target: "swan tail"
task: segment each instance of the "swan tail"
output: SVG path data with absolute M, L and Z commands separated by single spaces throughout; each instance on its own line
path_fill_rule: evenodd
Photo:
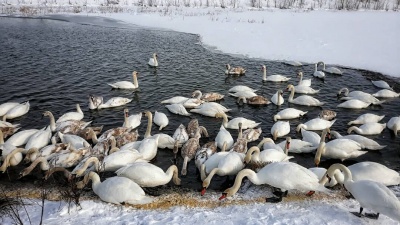
M 351 156 L 352 157 L 358 157 L 362 155 L 367 153 L 369 151 L 356 151 L 352 153 Z
M 315 94 L 320 92 L 320 90 L 316 90 L 312 93 Z
M 137 200 L 128 201 L 126 202 L 134 205 L 145 204 L 149 204 L 153 202 L 154 200 L 154 198 L 148 196 L 145 196 L 141 197 L 141 198 Z
M 386 102 L 386 100 L 381 100 L 383 101 L 372 102 L 373 105 L 380 105 Z
M 386 145 L 381 146 L 383 145 L 378 145 L 376 146 L 364 146 L 365 149 L 372 150 L 380 150 L 386 147 Z
M 117 86 L 113 84 L 107 84 L 113 88 L 118 89 L 118 86 Z
M 295 157 L 293 156 L 289 156 L 285 157 L 282 161 L 288 161 L 293 158 Z
M 88 126 L 93 122 L 91 121 L 90 121 L 86 123 L 80 128 L 82 129 L 86 128 Z

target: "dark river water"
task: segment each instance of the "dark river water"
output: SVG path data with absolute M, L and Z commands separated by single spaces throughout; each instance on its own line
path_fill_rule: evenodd
M 106 19 L 81 17 L 65 18 L 74 22 L 44 19 L 2 18 L 0 20 L 0 103 L 11 101 L 23 102 L 29 100 L 31 105 L 29 113 L 10 122 L 22 124 L 23 129 L 41 128 L 49 124 L 49 120 L 41 116 L 43 111 L 50 110 L 57 118 L 64 113 L 75 110 L 75 104 L 79 103 L 84 113 L 84 121 L 91 121 L 94 126 L 104 125 L 104 130 L 123 125 L 123 107 L 90 111 L 87 106 L 89 94 L 102 95 L 105 100 L 117 96 L 133 98 L 132 102 L 126 105 L 131 114 L 148 110 L 165 112 L 171 123 L 161 132 L 172 135 L 181 122 L 186 126 L 191 118 L 170 113 L 159 101 L 178 95 L 189 97 L 194 90 L 198 89 L 204 92 L 219 92 L 227 96 L 220 104 L 232 109 L 228 114 L 234 117 L 243 117 L 261 122 L 262 136 L 271 137 L 270 130 L 273 124 L 273 115 L 281 110 L 290 106 L 308 112 L 307 117 L 290 121 L 292 138 L 302 138 L 295 131 L 296 126 L 317 116 L 321 109 L 317 107 L 305 107 L 287 104 L 288 92 L 284 93 L 285 103 L 279 108 L 272 104 L 261 107 L 254 107 L 247 105 L 238 105 L 234 97 L 228 97 L 228 89 L 236 85 L 246 85 L 258 90 L 258 94 L 270 98 L 279 89 L 285 89 L 288 83 L 263 83 L 261 65 L 265 64 L 271 73 L 284 74 L 292 78 L 290 83 L 297 84 L 296 71 L 301 69 L 307 79 L 312 77 L 314 65 L 307 65 L 297 68 L 277 62 L 228 55 L 210 50 L 199 44 L 199 36 L 169 31 L 151 30 Z M 336 108 L 339 103 L 336 94 L 340 88 L 347 87 L 350 91 L 357 90 L 373 93 L 379 90 L 371 84 L 367 77 L 378 79 L 381 75 L 370 72 L 348 68 L 341 68 L 344 72 L 343 76 L 327 75 L 325 82 L 314 78 L 311 87 L 322 90 L 313 97 L 328 103 L 322 108 L 335 110 L 338 114 L 336 122 L 331 129 L 340 132 L 343 136 L 348 128 L 347 123 L 360 115 L 368 112 L 387 116 L 380 122 L 387 122 L 391 117 L 400 115 L 400 98 L 390 99 L 381 106 L 375 106 L 360 110 L 352 110 Z M 387 147 L 380 151 L 370 152 L 354 160 L 344 161 L 346 165 L 368 160 L 382 163 L 400 172 L 400 137 L 396 139 L 389 129 L 385 129 L 380 135 L 372 136 L 374 140 Z M 194 114 L 192 118 L 198 118 L 200 124 L 208 129 L 210 137 L 201 139 L 201 144 L 214 139 L 223 120 Z M 107 84 L 123 80 L 131 80 L 131 73 L 135 70 L 139 72 L 138 78 L 140 89 L 135 91 L 112 90 Z M 188 175 L 182 178 L 182 188 L 197 190 L 201 187 L 193 160 L 188 164 Z M 173 155 L 170 150 L 159 149 L 158 154 L 154 163 L 164 169 L 171 166 Z M 227 77 L 224 73 L 226 63 L 243 66 L 247 69 L 246 75 L 241 77 Z M 297 154 L 293 161 L 307 167 L 313 167 L 314 154 Z M 147 66 L 147 61 L 154 51 L 158 53 L 160 67 L 156 69 Z M 144 116 L 139 131 L 142 139 L 146 128 L 147 120 Z M 337 161 L 323 159 L 320 166 L 326 167 Z M 396 89 L 399 93 L 399 79 L 389 78 L 397 83 Z M 210 189 L 218 189 L 218 182 L 211 184 Z M 158 127 L 153 125 L 152 134 L 158 133 Z M 33 179 L 26 178 L 18 181 L 22 184 Z M 180 170 L 183 161 L 180 157 L 177 164 Z M 236 140 L 237 131 L 230 130 Z M 258 141 L 249 143 L 249 147 L 258 144 Z M 10 179 L 4 175 L 0 175 L 0 179 Z M 22 166 L 10 170 L 21 170 Z M 214 180 L 223 181 L 216 176 Z M 17 179 L 10 176 L 11 181 Z

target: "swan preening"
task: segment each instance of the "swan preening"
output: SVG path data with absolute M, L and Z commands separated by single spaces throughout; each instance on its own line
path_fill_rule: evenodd
M 332 177 L 334 177 L 335 170 L 341 170 L 344 174 L 344 179 L 343 183 L 345 187 L 354 197 L 360 204 L 360 211 L 355 215 L 361 216 L 364 208 L 375 211 L 377 214 L 365 214 L 378 220 L 379 214 L 383 214 L 393 219 L 393 220 L 400 221 L 400 201 L 396 196 L 391 190 L 381 183 L 369 180 L 362 180 L 354 181 L 351 172 L 348 168 L 341 164 L 333 164 L 326 173 L 320 181 L 321 185 L 325 183 Z

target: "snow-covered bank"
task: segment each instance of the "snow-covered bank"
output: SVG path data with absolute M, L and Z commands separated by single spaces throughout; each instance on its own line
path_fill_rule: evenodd
M 375 71 L 391 76 L 400 77 L 400 37 L 400 13 L 394 12 L 342 12 L 320 11 L 301 12 L 289 11 L 247 11 L 241 12 L 223 11 L 209 14 L 193 9 L 191 15 L 188 11 L 185 15 L 180 15 L 156 13 L 106 14 L 110 17 L 143 26 L 158 28 L 164 28 L 184 32 L 199 34 L 203 43 L 209 46 L 213 46 L 223 52 L 270 60 L 296 60 L 308 63 L 323 61 L 327 63 Z

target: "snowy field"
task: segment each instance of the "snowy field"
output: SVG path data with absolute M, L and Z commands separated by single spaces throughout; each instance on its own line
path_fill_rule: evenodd
M 144 8 L 135 6 L 139 1 L 123 1 L 106 9 L 97 8 L 101 4 L 106 5 L 106 1 L 76 1 L 60 0 L 56 1 L 0 0 L 2 15 L 17 14 L 28 16 L 41 16 L 52 13 L 73 13 L 72 9 L 79 9 L 79 15 L 103 16 L 146 27 L 168 29 L 200 35 L 202 44 L 226 53 L 270 60 L 296 60 L 306 63 L 313 63 L 323 61 L 329 64 L 375 71 L 391 76 L 400 77 L 400 16 L 397 1 L 385 1 L 382 10 L 372 10 L 374 6 L 365 7 L 358 11 L 337 11 L 337 1 L 304 1 L 302 5 L 297 1 L 292 1 L 292 9 L 284 10 L 273 8 L 278 2 L 278 8 L 287 1 L 256 1 L 263 9 L 249 7 L 250 3 L 239 1 L 230 1 L 225 8 L 203 8 L 209 1 L 188 1 L 190 8 L 168 6 L 168 1 L 151 1 L 157 3 L 158 7 Z M 345 200 L 341 198 L 329 199 L 329 195 L 321 198 L 314 198 L 282 202 L 277 204 L 269 204 L 260 202 L 243 205 L 228 205 L 214 208 L 200 207 L 174 207 L 163 210 L 146 210 L 112 205 L 96 200 L 86 200 L 81 203 L 82 209 L 72 208 L 69 214 L 67 204 L 60 202 L 45 202 L 44 224 L 192 224 L 356 224 L 400 224 L 383 215 L 377 220 L 356 217 L 348 211 L 359 211 L 359 204 L 354 200 Z M 39 224 L 41 207 L 36 204 L 32 204 L 27 206 L 28 218 L 24 210 L 20 210 L 24 223 L 29 224 L 29 219 L 34 224 Z M 238 194 L 234 198 L 265 197 L 265 193 L 253 188 L 246 192 Z M 210 192 L 202 199 L 218 201 L 219 194 Z M 18 9 L 25 6 L 33 7 L 41 10 L 22 11 Z M 5 218 L 0 224 L 11 224 L 15 222 L 10 218 Z M 210 1 L 212 4 L 221 6 L 223 1 Z M 34 202 L 40 204 L 40 200 L 25 200 Z M 236 8 L 231 7 L 236 2 Z M 18 10 L 13 12 L 12 7 Z M 116 10 L 120 13 L 111 13 Z M 400 192 L 396 190 L 398 197 Z

